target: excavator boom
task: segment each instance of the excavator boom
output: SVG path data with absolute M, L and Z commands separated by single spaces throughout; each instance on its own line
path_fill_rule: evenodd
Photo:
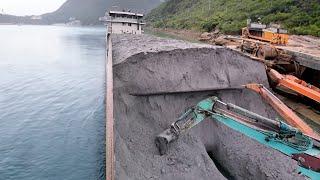
M 307 97 L 319 103 L 320 103 L 320 89 L 310 84 L 306 83 L 306 82 L 295 77 L 290 75 L 283 75 L 273 69 L 269 69 L 268 72 L 269 77 L 278 84 L 277 85 L 277 86 L 284 87 L 289 89 L 297 93 Z
M 320 175 L 320 156 L 319 144 L 315 144 L 316 141 L 300 131 L 300 130 L 280 121 L 267 118 L 233 104 L 220 101 L 218 97 L 210 97 L 200 102 L 195 106 L 191 108 L 180 116 L 170 127 L 156 137 L 155 142 L 161 156 L 166 154 L 171 143 L 178 140 L 179 136 L 183 135 L 192 128 L 206 119 L 210 119 L 223 124 L 246 136 L 255 140 L 259 143 L 279 151 L 291 157 L 300 164 L 299 172 L 312 179 L 317 179 Z M 263 88 L 252 85 L 247 88 L 256 88 L 257 91 L 265 93 Z
M 280 100 L 266 88 L 263 85 L 259 84 L 246 84 L 245 87 L 257 93 L 269 104 L 273 107 L 273 109 L 277 111 L 281 117 L 291 125 L 297 128 L 302 132 L 315 139 L 319 141 L 320 141 L 320 136 L 308 125 L 298 116 Z

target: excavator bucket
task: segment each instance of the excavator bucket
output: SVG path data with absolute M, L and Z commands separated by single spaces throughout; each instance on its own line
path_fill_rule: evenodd
M 212 97 L 204 100 L 200 102 L 194 107 L 190 108 L 183 114 L 173 123 L 171 124 L 170 128 L 167 129 L 156 137 L 155 142 L 156 145 L 159 150 L 160 155 L 162 155 L 166 154 L 170 143 L 178 139 L 179 135 L 182 134 L 198 124 L 204 120 L 208 115 L 205 113 L 198 113 L 201 112 L 207 112 L 212 111 L 213 108 L 218 99 L 217 97 Z
M 157 136 L 156 135 L 155 143 L 157 148 L 158 148 L 160 155 L 163 155 L 167 153 L 170 143 L 177 139 L 178 138 L 178 134 L 177 136 L 170 127 L 163 132 Z

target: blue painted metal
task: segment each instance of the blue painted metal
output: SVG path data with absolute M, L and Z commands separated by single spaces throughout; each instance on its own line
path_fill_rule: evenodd
M 204 120 L 207 116 L 204 112 L 210 111 L 210 112 L 212 111 L 216 101 L 217 99 L 218 101 L 217 97 L 212 97 L 214 98 L 208 98 L 204 100 L 199 102 L 194 108 L 193 113 L 192 111 L 195 120 L 189 128 L 189 129 L 195 126 Z M 187 113 L 189 112 L 188 110 Z M 184 114 L 183 116 L 185 116 Z
M 216 120 L 233 129 L 257 141 L 262 144 L 277 150 L 289 156 L 292 156 L 292 154 L 299 153 L 304 153 L 316 156 L 320 155 L 320 150 L 313 147 L 311 147 L 307 150 L 303 151 L 289 146 L 279 141 L 268 141 L 264 140 L 269 136 L 264 133 L 249 127 L 243 124 L 238 122 L 231 118 L 221 114 L 216 113 L 211 116 L 214 120 Z M 304 175 L 314 180 L 319 180 L 320 178 L 320 173 L 301 167 L 297 170 L 300 172 Z
M 270 132 L 268 133 L 275 137 L 275 138 L 272 137 L 267 139 L 272 140 L 279 141 L 283 142 L 282 143 L 290 146 L 301 151 L 305 151 L 312 148 L 313 147 L 313 143 L 310 137 L 309 137 L 305 135 L 297 129 L 283 122 L 280 122 L 280 128 L 279 132 Z M 277 138 L 277 135 L 284 136 L 282 137 L 289 136 L 294 136 L 295 138 L 296 143 L 295 143 L 284 141 L 281 139 Z
M 183 126 L 186 130 L 191 128 L 198 124 L 207 118 L 211 116 L 212 119 L 217 121 L 255 140 L 264 145 L 277 150 L 291 157 L 295 154 L 305 153 L 310 155 L 316 157 L 320 156 L 320 150 L 314 147 L 311 139 L 303 134 L 297 129 L 290 126 L 283 122 L 279 122 L 279 132 L 267 131 L 261 131 L 248 126 L 227 115 L 215 112 L 214 107 L 219 98 L 215 97 L 211 97 L 200 102 L 194 107 L 190 109 L 179 118 L 179 122 L 185 119 L 190 115 L 193 117 L 191 122 L 187 122 L 185 126 Z M 315 171 L 304 168 L 300 166 L 297 170 L 306 176 L 312 179 L 316 180 L 320 180 L 320 173 Z M 294 137 L 296 142 L 295 143 L 286 141 L 286 137 Z
M 308 177 L 313 180 L 319 180 L 320 178 L 320 173 L 313 171 L 312 170 L 301 167 L 297 170 L 300 172 L 304 175 Z

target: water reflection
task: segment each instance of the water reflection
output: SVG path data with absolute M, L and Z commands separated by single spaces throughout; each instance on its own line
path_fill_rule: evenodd
M 0 179 L 99 179 L 103 179 L 104 166 L 104 52 L 104 28 L 74 28 L 47 26 L 0 26 L 0 154 Z

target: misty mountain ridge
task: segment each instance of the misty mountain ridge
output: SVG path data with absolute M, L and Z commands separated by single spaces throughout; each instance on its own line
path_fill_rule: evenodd
M 94 25 L 101 24 L 98 18 L 104 16 L 105 12 L 111 9 L 115 6 L 119 9 L 123 9 L 130 10 L 143 13 L 147 13 L 152 9 L 158 6 L 158 5 L 165 0 L 67 0 L 59 9 L 51 13 L 48 13 L 41 15 L 41 19 L 32 19 L 33 16 L 25 16 L 23 17 L 7 15 L 0 15 L 0 23 L 14 23 L 37 24 L 45 24 L 66 23 L 70 21 L 70 19 L 75 20 L 80 20 L 82 25 Z

